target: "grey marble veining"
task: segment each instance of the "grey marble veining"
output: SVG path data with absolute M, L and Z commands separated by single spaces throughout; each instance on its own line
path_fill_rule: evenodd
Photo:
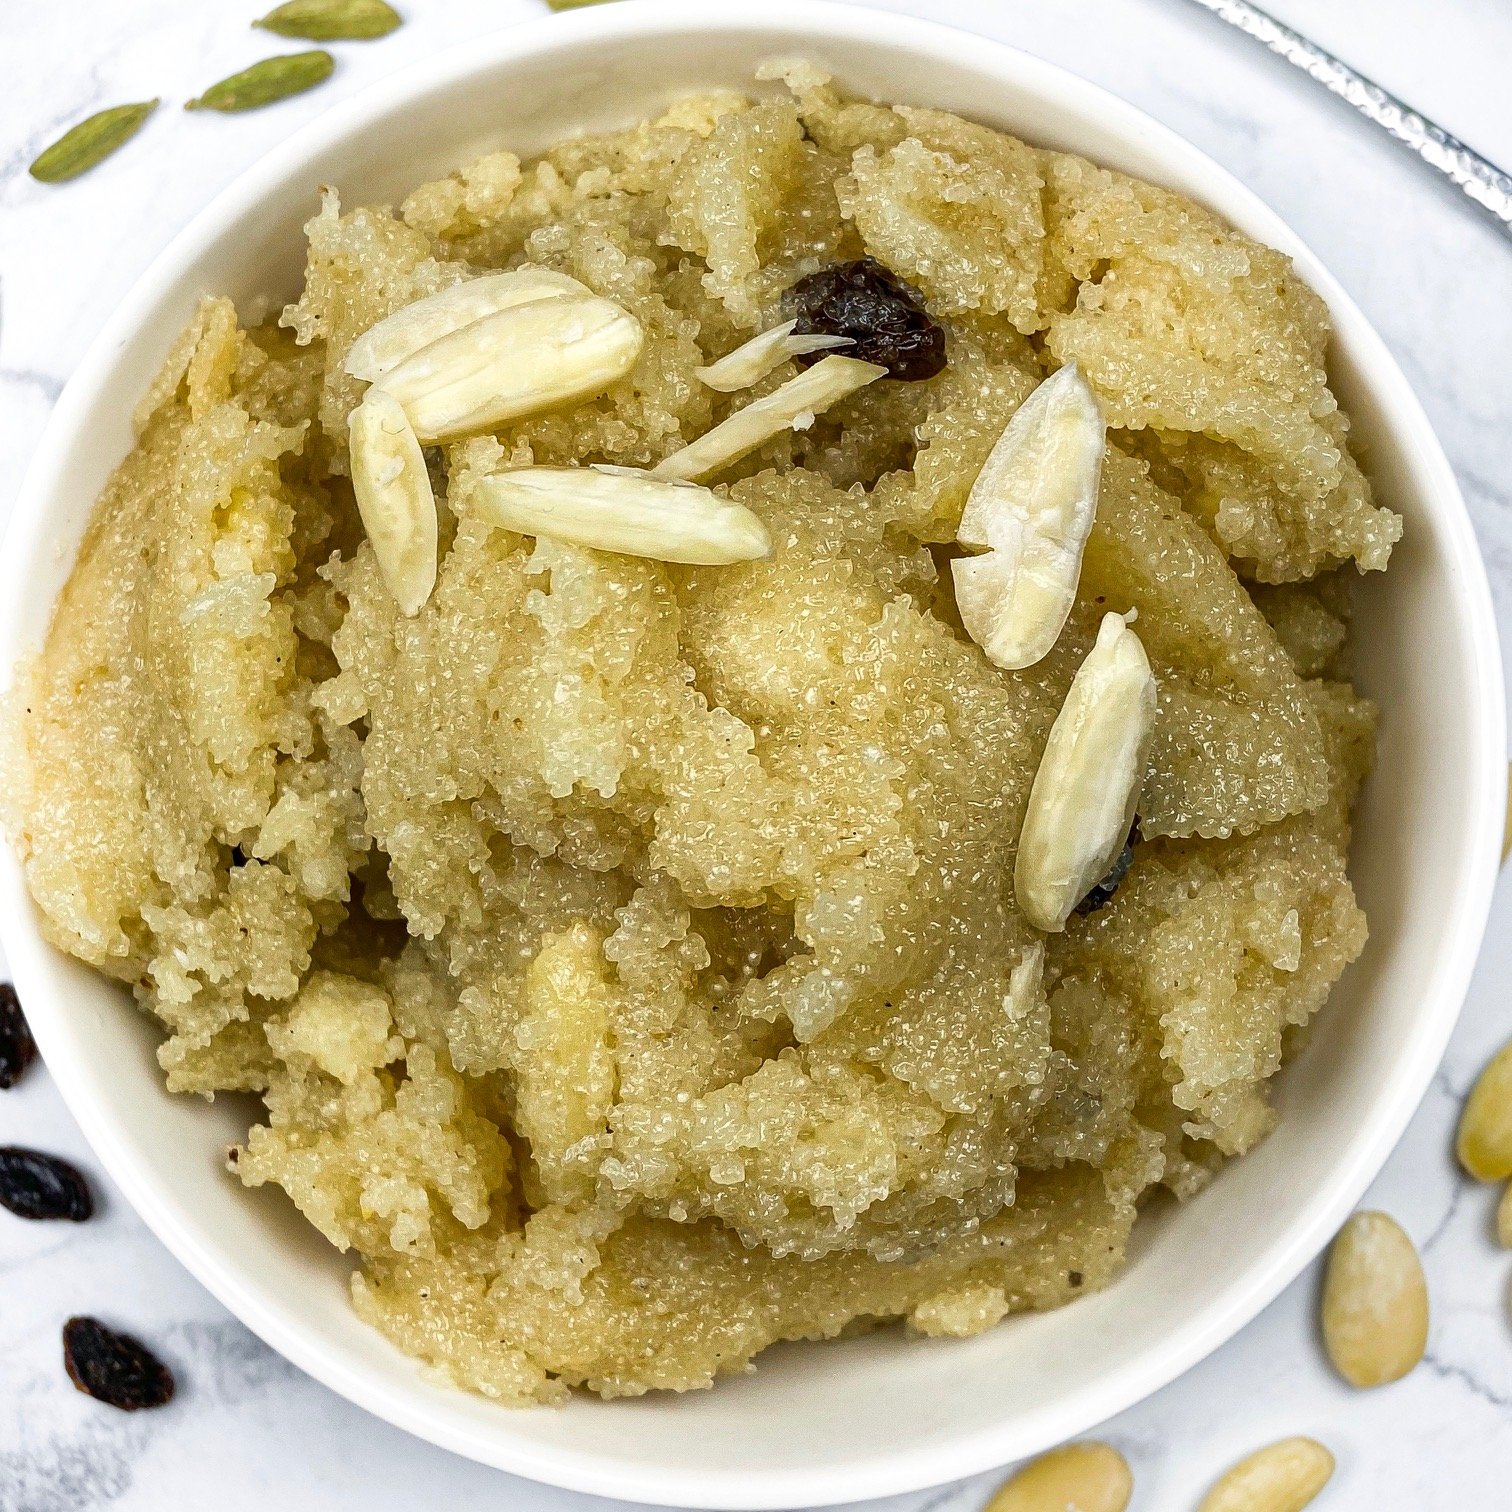
M 219 1512 L 323 1512 L 348 1505 L 389 1512 L 458 1505 L 536 1512 L 610 1512 L 619 1504 L 530 1485 L 454 1458 L 377 1422 L 304 1377 L 228 1317 L 106 1187 L 98 1220 L 65 1232 L 0 1216 L 0 1512 L 164 1512 L 211 1499 Z M 440 46 L 540 12 L 540 0 L 400 0 L 410 24 L 386 42 L 342 48 L 338 75 L 321 91 L 247 118 L 186 117 L 172 104 L 277 44 L 244 29 L 260 0 L 203 5 L 191 0 L 55 0 L 47 6 L 0 0 L 0 53 L 12 66 L 0 102 L 0 511 L 9 507 L 40 426 L 91 336 L 166 239 L 238 171 L 331 101 Z M 1512 253 L 1495 227 L 1336 100 L 1180 0 L 882 0 L 881 8 L 918 12 L 1003 38 L 1105 84 L 1197 142 L 1275 206 L 1334 270 L 1377 325 L 1423 399 L 1464 484 L 1506 628 L 1512 623 Z M 1512 1257 L 1493 1241 L 1494 1192 L 1459 1181 L 1449 1152 L 1460 1101 L 1484 1058 L 1512 1029 L 1504 988 L 1512 972 L 1512 884 L 1504 884 L 1463 1022 L 1422 1108 L 1367 1201 L 1395 1213 L 1423 1246 L 1435 1305 L 1431 1354 L 1397 1387 L 1352 1393 L 1324 1367 L 1315 1338 L 1315 1269 L 1221 1351 L 1104 1430 L 1135 1465 L 1138 1508 L 1181 1512 L 1225 1463 L 1271 1436 L 1310 1431 L 1334 1447 L 1341 1467 L 1326 1506 L 1383 1512 L 1502 1508 L 1512 1486 Z M 1281 0 L 1269 7 L 1499 161 L 1512 161 L 1503 67 L 1512 50 L 1512 10 L 1494 0 L 1388 0 Z M 180 1399 L 162 1412 L 127 1418 L 73 1391 L 58 1361 L 58 1326 L 72 1310 L 94 1310 L 158 1343 L 182 1382 Z M 153 126 L 106 169 L 62 190 L 33 185 L 24 167 L 61 126 L 98 106 L 158 94 L 166 101 Z M 24 1141 L 96 1166 L 43 1072 L 0 1100 L 0 1142 Z M 976 1512 L 996 1475 L 875 1505 L 890 1512 Z

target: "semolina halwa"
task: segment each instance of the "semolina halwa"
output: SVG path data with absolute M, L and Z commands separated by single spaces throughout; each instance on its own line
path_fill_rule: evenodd
M 1345 680 L 1350 569 L 1382 570 L 1401 524 L 1372 498 L 1326 378 L 1327 313 L 1287 263 L 1180 196 L 941 112 L 846 99 L 812 66 L 785 64 L 776 95 L 693 98 L 621 133 L 565 141 L 532 163 L 498 151 L 388 207 L 341 208 L 331 192 L 312 221 L 304 292 L 279 318 L 243 326 L 227 299 L 207 299 L 137 410 L 137 443 L 102 496 L 43 651 L 22 673 L 10 821 L 51 940 L 126 985 L 166 1031 L 159 1060 L 174 1092 L 256 1092 L 267 1106 L 230 1165 L 248 1186 L 278 1185 L 331 1243 L 354 1254 L 358 1313 L 461 1386 L 510 1403 L 706 1386 L 771 1344 L 900 1317 L 920 1335 L 965 1335 L 1108 1283 L 1144 1195 L 1162 1186 L 1185 1198 L 1272 1126 L 1268 1084 L 1366 938 L 1345 868 L 1353 798 L 1370 762 L 1374 713 Z M 348 427 L 368 384 L 346 371 L 349 349 L 384 317 L 477 276 L 528 264 L 630 312 L 644 336 L 632 365 L 599 392 L 427 447 L 405 488 L 438 499 L 439 567 L 409 614 L 390 591 L 355 504 Z M 596 465 L 648 471 L 823 355 L 766 342 L 754 387 L 726 393 L 698 373 L 783 321 L 797 280 L 866 257 L 916 292 L 946 338 L 944 370 L 915 382 L 875 376 L 704 479 L 722 502 L 756 516 L 771 553 L 722 565 L 680 565 L 502 528 L 484 506 L 501 470 Z M 1045 376 L 1075 362 L 1109 426 L 1074 604 L 1048 655 L 1015 671 L 992 664 L 962 628 L 950 571 L 966 497 L 1013 414 Z M 1034 929 L 1014 899 L 1016 847 L 1041 753 L 1101 623 L 1130 613 L 1157 689 L 1131 863 L 1057 933 Z

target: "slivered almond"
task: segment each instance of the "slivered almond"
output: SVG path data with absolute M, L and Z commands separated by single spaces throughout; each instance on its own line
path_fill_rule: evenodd
M 834 355 L 824 358 L 771 393 L 739 409 L 700 438 L 663 459 L 652 471 L 656 477 L 690 480 L 705 479 L 790 427 L 803 416 L 812 417 L 841 399 L 887 374 L 887 368 L 852 358 Z
M 1105 423 L 1095 395 L 1073 362 L 1041 383 L 1015 413 L 973 484 L 957 534 L 957 542 L 980 553 L 951 562 L 958 609 L 967 632 L 996 665 L 1012 670 L 1035 664 L 1053 648 L 1074 603 L 1084 546 L 1093 521 L 1105 444 Z
M 508 307 L 446 334 L 407 357 L 381 379 L 381 386 L 402 403 L 419 440 L 426 443 L 479 433 L 513 419 L 591 397 L 630 371 L 645 339 L 639 322 L 618 304 L 595 296 L 563 296 Z
M 414 616 L 430 597 L 437 576 L 437 510 L 422 451 L 401 405 L 387 391 L 372 388 L 350 416 L 351 476 L 359 512 L 385 583 L 406 616 Z
M 659 478 L 629 469 L 534 467 L 497 473 L 479 481 L 473 496 L 479 513 L 494 524 L 528 535 L 542 535 L 601 550 L 683 564 L 720 565 L 768 556 L 771 548 L 767 529 L 752 511 L 697 484 Z
M 733 392 L 752 386 L 792 357 L 854 344 L 851 338 L 819 334 L 795 335 L 797 323 L 795 319 L 757 335 L 710 365 L 696 368 L 695 373 L 705 385 L 721 392 Z
M 1237 1463 L 1212 1486 L 1197 1512 L 1300 1512 L 1313 1501 L 1332 1476 L 1335 1460 L 1329 1450 L 1311 1438 L 1297 1436 L 1270 1444 Z
M 1512 1183 L 1509 1183 L 1502 1193 L 1497 1212 L 1497 1234 L 1500 1244 L 1512 1250 Z
M 378 380 L 423 347 L 486 316 L 508 308 L 542 299 L 592 295 L 592 290 L 570 276 L 528 264 L 520 268 L 470 279 L 404 306 L 366 330 L 349 349 L 342 366 L 349 375 L 372 383 Z
M 1121 615 L 1110 613 L 1103 618 L 1095 645 L 1075 674 L 1064 704 L 1053 725 L 1032 784 L 1015 863 L 1014 884 L 1018 905 L 1037 928 L 1060 932 L 1076 904 L 1106 875 L 1128 837 L 1144 776 L 1156 709 L 1156 683 L 1140 640 Z

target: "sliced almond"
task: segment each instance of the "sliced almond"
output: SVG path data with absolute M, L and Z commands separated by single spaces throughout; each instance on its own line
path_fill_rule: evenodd
M 1015 413 L 972 486 L 957 535 L 958 543 L 978 553 L 951 562 L 958 609 L 967 632 L 996 665 L 1012 670 L 1035 664 L 1053 648 L 1074 603 L 1084 546 L 1093 522 L 1105 444 L 1105 422 L 1095 395 L 1073 362 L 1041 383 Z
M 771 393 L 744 406 L 695 441 L 666 457 L 652 471 L 656 477 L 695 480 L 710 476 L 792 426 L 805 415 L 811 418 L 841 399 L 887 374 L 887 368 L 852 358 L 834 355 L 824 358 Z
M 350 376 L 374 383 L 423 347 L 490 314 L 540 299 L 592 295 L 591 289 L 570 276 L 531 265 L 517 269 L 473 278 L 404 306 L 367 330 L 350 346 L 342 367 Z
M 818 334 L 796 335 L 796 318 L 754 337 L 710 365 L 696 368 L 695 373 L 705 385 L 721 392 L 734 392 L 753 385 L 793 357 L 854 344 L 851 338 Z
M 1095 645 L 1075 675 L 1064 704 L 1053 725 L 1031 788 L 1015 864 L 1014 887 L 1019 906 L 1036 928 L 1060 932 L 1074 907 L 1108 872 L 1129 834 L 1144 777 L 1156 710 L 1156 682 L 1139 638 L 1118 613 L 1103 618 Z
M 1503 1191 L 1498 1207 L 1496 1224 L 1498 1240 L 1503 1247 L 1512 1249 L 1512 1182 Z
M 1299 1436 L 1278 1441 L 1259 1450 L 1237 1463 L 1212 1487 L 1197 1512 L 1300 1512 L 1314 1500 L 1333 1474 L 1335 1462 L 1330 1450 L 1311 1438 Z
M 752 511 L 697 484 L 659 478 L 629 469 L 535 467 L 497 473 L 479 481 L 473 496 L 479 513 L 492 523 L 523 534 L 545 536 L 601 550 L 683 564 L 720 565 L 768 556 L 772 547 L 765 526 Z
M 1355 1212 L 1342 1229 L 1330 1250 L 1322 1301 L 1322 1324 L 1325 1346 L 1333 1364 L 1346 1381 L 1359 1388 L 1375 1387 L 1401 1379 L 1424 1357 L 1429 1331 L 1429 1297 L 1423 1269 L 1412 1240 L 1394 1219 L 1379 1211 Z
M 987 1503 L 984 1512 L 1107 1512 L 1125 1512 L 1133 1491 L 1132 1474 L 1124 1457 L 1107 1443 L 1088 1441 L 1064 1445 L 1036 1458 L 1012 1475 Z
M 497 311 L 440 338 L 407 357 L 381 379 L 381 386 L 402 403 L 419 440 L 427 443 L 478 433 L 514 419 L 593 396 L 627 373 L 640 353 L 644 337 L 640 323 L 618 304 L 600 297 L 562 297 L 536 300 Z
M 401 404 L 385 391 L 374 387 L 352 413 L 350 420 L 351 475 L 359 512 L 384 581 L 405 615 L 414 616 L 429 598 L 437 576 L 437 510 L 422 451 Z
M 1457 1135 L 1457 1151 L 1461 1164 L 1470 1175 L 1482 1181 L 1502 1180 L 1512 1177 L 1512 1041 L 1497 1053 L 1479 1076 L 1462 1113 Z

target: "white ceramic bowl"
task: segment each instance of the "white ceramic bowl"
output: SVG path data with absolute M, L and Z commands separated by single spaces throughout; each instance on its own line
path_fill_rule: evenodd
M 1487 585 L 1460 495 L 1426 419 L 1384 346 L 1334 280 L 1270 211 L 1199 152 L 1118 100 L 1041 62 L 975 36 L 869 10 L 789 3 L 666 4 L 645 0 L 521 25 L 438 56 L 323 117 L 245 175 L 175 240 L 118 311 L 63 393 L 18 505 L 0 567 L 0 665 L 39 640 L 97 491 L 128 447 L 130 409 L 202 292 L 288 296 L 302 268 L 301 228 L 320 182 L 339 184 L 350 204 L 386 199 L 486 148 L 540 149 L 567 132 L 629 123 L 674 95 L 707 85 L 748 86 L 755 63 L 776 53 L 815 56 L 861 94 L 942 107 L 1182 189 L 1296 259 L 1302 276 L 1329 301 L 1337 328 L 1333 373 L 1376 487 L 1408 522 L 1390 573 L 1362 591 L 1357 639 L 1360 683 L 1383 704 L 1380 758 L 1361 810 L 1353 874 L 1372 923 L 1371 946 L 1337 992 L 1306 1055 L 1284 1076 L 1278 1132 L 1186 1209 L 1146 1215 L 1127 1272 L 1111 1289 L 1053 1314 L 1018 1318 L 972 1341 L 908 1342 L 890 1332 L 845 1342 L 782 1347 L 709 1393 L 514 1413 L 438 1386 L 351 1314 L 344 1289 L 348 1267 L 276 1193 L 245 1193 L 220 1171 L 222 1146 L 245 1129 L 247 1108 L 168 1097 L 152 1054 L 157 1034 L 117 991 L 41 941 L 15 860 L 0 859 L 0 932 L 50 1070 L 106 1168 L 171 1251 L 258 1335 L 327 1385 L 399 1426 L 474 1459 L 561 1486 L 637 1500 L 727 1509 L 823 1504 L 912 1490 L 1006 1462 L 1080 1433 L 1167 1382 L 1236 1332 L 1318 1252 L 1386 1158 L 1431 1077 L 1457 1014 L 1484 926 L 1502 829 L 1504 734 L 1501 673 Z

